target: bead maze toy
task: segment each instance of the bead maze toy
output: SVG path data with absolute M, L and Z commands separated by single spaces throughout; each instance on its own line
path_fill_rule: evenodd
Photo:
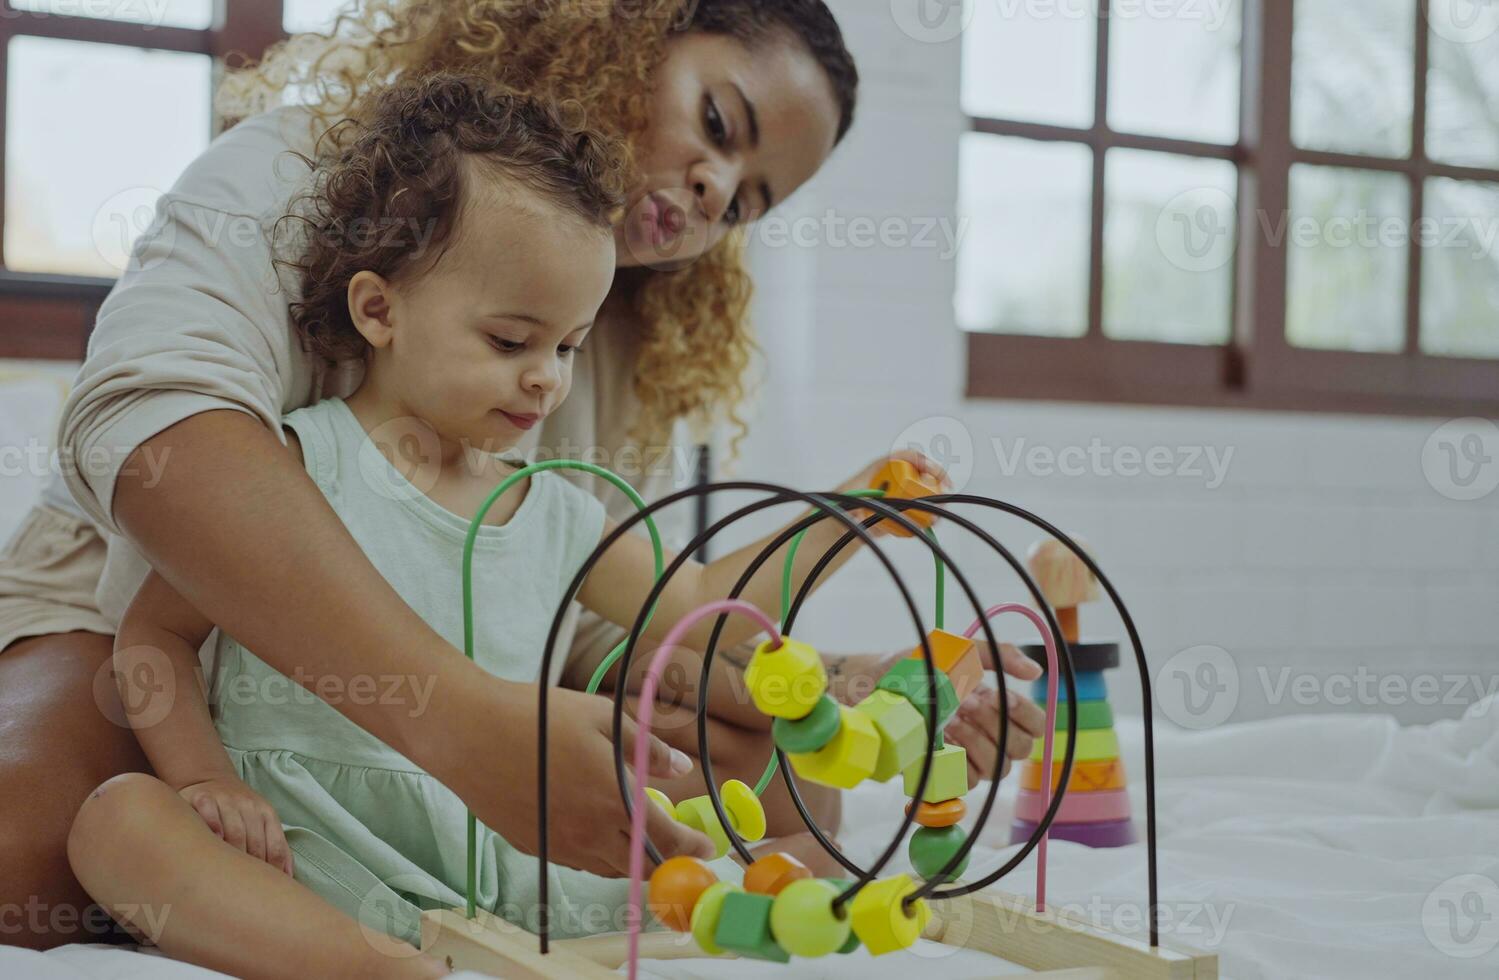
M 470 824 L 468 907 L 424 914 L 424 947 L 458 968 L 526 978 L 605 978 L 626 964 L 633 979 L 641 961 L 727 955 L 776 963 L 866 950 L 875 957 L 908 948 L 922 938 L 993 954 L 1057 980 L 1206 980 L 1217 977 L 1217 956 L 1160 943 L 1150 686 L 1139 633 L 1112 584 L 1077 543 L 1041 518 L 1011 504 L 981 496 L 939 493 L 908 463 L 893 459 L 864 492 L 815 494 L 758 482 L 715 483 L 682 490 L 647 506 L 621 478 L 592 464 L 553 460 L 524 469 L 501 483 L 475 516 L 464 555 L 465 651 L 473 657 L 472 543 L 490 507 L 510 486 L 538 470 L 568 467 L 599 475 L 627 494 L 638 510 L 605 537 L 575 576 L 552 621 L 539 676 L 549 677 L 564 614 L 595 562 L 622 535 L 644 522 L 656 552 L 656 580 L 627 638 L 602 662 L 588 688 L 592 692 L 618 662 L 613 708 L 616 777 L 632 825 L 627 932 L 553 941 L 548 893 L 548 690 L 539 684 L 537 817 L 540 918 L 535 934 L 475 906 L 473 817 Z M 1046 905 L 1046 842 L 1065 805 L 1075 765 L 1096 749 L 1101 696 L 1101 674 L 1076 667 L 1076 633 L 1052 601 L 1055 578 L 1044 567 L 1037 576 L 985 530 L 955 510 L 961 505 L 1013 515 L 1041 529 L 1105 591 L 1126 627 L 1140 672 L 1144 705 L 1148 943 L 1115 933 Z M 745 683 L 758 710 L 770 717 L 775 749 L 756 788 L 732 779 L 719 788 L 713 778 L 705 698 L 697 705 L 697 732 L 705 795 L 676 803 L 628 774 L 621 740 L 625 685 L 637 644 L 666 585 L 682 565 L 727 526 L 785 502 L 809 505 L 813 511 L 783 532 L 754 559 L 728 596 L 694 611 L 674 625 L 650 659 L 637 708 L 637 730 L 646 734 L 667 656 L 692 627 L 713 616 L 717 620 L 702 656 L 701 690 L 706 690 L 722 628 L 730 615 L 748 617 L 765 634 L 746 670 Z M 962 747 L 944 744 L 942 733 L 959 702 L 984 679 L 975 638 L 998 650 L 991 620 L 1006 613 L 1026 617 L 1039 632 L 1050 678 L 1064 680 L 1065 704 L 1056 683 L 1044 686 L 1048 734 L 1039 747 L 1039 772 L 1056 772 L 1033 788 L 1035 824 L 1022 847 L 1000 867 L 962 883 L 974 840 L 960 825 L 968 811 L 967 764 Z M 842 705 L 829 696 L 822 658 L 812 646 L 792 636 L 796 617 L 821 573 L 855 539 L 870 549 L 900 594 L 919 640 L 857 705 Z M 798 779 L 841 788 L 898 777 L 909 800 L 893 839 L 867 869 L 848 858 L 817 828 L 796 788 Z M 821 879 L 789 854 L 751 855 L 745 844 L 763 838 L 767 827 L 759 798 L 778 772 L 812 835 L 848 875 Z M 1014 569 L 1034 601 L 987 606 L 939 542 L 934 525 L 938 518 L 976 537 Z M 711 838 L 720 857 L 732 849 L 746 865 L 742 885 L 726 882 L 696 857 L 663 858 L 644 832 L 646 806 L 658 806 Z M 727 491 L 762 495 L 703 530 L 666 568 L 653 514 L 675 503 Z M 871 532 L 876 529 L 920 544 L 933 554 L 937 596 L 934 629 L 927 629 L 912 593 Z M 787 545 L 781 623 L 739 597 L 760 567 Z M 818 561 L 793 599 L 791 570 L 797 547 L 809 527 L 829 518 L 843 524 L 845 534 Z M 991 887 L 1035 851 L 1037 855 L 1036 898 L 1030 900 Z M 952 576 L 976 617 L 961 635 L 944 630 L 946 576 Z M 996 799 L 1009 731 L 1001 723 L 997 761 L 975 819 L 976 829 L 985 826 Z M 917 877 L 884 871 L 914 825 L 906 852 Z M 634 773 L 646 773 L 647 739 L 635 740 Z M 665 930 L 642 934 L 643 905 Z M 1006 703 L 1004 674 L 996 671 L 1001 704 Z
M 1100 598 L 1098 583 L 1086 564 L 1055 540 L 1037 541 L 1026 558 L 1031 574 L 1054 609 L 1072 656 L 1078 684 L 1076 764 L 1067 794 L 1050 829 L 1050 837 L 1096 847 L 1118 847 L 1136 842 L 1125 778 L 1103 671 L 1120 666 L 1119 644 L 1098 640 L 1083 642 L 1080 637 L 1078 606 Z M 1012 843 L 1021 843 L 1032 836 L 1047 805 L 1041 789 L 1043 773 L 1040 744 L 1021 768 L 1021 782 L 1011 834 Z M 1045 645 L 1025 644 L 1020 649 L 1038 663 L 1046 664 Z M 1044 705 L 1047 700 L 1047 677 L 1043 677 L 1033 684 L 1033 698 Z M 1063 704 L 1057 714 L 1056 727 L 1066 726 L 1069 712 Z M 1053 763 L 1051 777 L 1053 792 L 1060 778 L 1060 767 Z

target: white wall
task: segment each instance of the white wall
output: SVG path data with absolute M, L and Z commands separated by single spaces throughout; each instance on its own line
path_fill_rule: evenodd
M 955 263 L 936 248 L 853 248 L 823 231 L 816 247 L 779 245 L 762 230 L 753 251 L 759 289 L 756 317 L 769 366 L 757 417 L 736 473 L 813 489 L 829 488 L 896 444 L 907 429 L 973 440 L 966 490 L 1009 499 L 1088 539 L 1137 619 L 1155 673 L 1163 713 L 1189 725 L 1299 711 L 1377 710 L 1413 720 L 1455 715 L 1499 682 L 1499 492 L 1473 503 L 1448 500 L 1423 475 L 1422 448 L 1442 420 L 1226 412 L 966 400 L 961 396 L 965 351 L 951 311 Z M 823 172 L 788 204 L 781 221 L 825 216 L 956 220 L 957 142 L 965 124 L 958 107 L 960 44 L 918 44 L 897 29 L 886 0 L 834 0 L 865 80 L 856 128 Z M 828 649 L 882 649 L 914 641 L 914 632 L 879 567 L 862 557 L 811 602 L 801 633 Z M 1218 486 L 1209 477 L 1005 474 L 992 443 L 997 438 L 1008 455 L 1023 438 L 1028 446 L 1168 448 L 1208 451 L 1228 459 L 1227 475 Z M 951 531 L 947 536 L 986 602 L 1025 598 L 1013 577 Z M 1184 679 L 1199 678 L 1196 656 L 1219 669 L 1217 699 L 1205 713 L 1183 712 Z M 930 559 L 907 544 L 893 548 L 921 601 L 931 607 Z M 1009 522 L 983 518 L 1008 546 L 1021 553 L 1037 535 Z M 1085 608 L 1084 633 L 1123 635 L 1112 612 Z M 1138 685 L 1119 672 L 1110 679 L 1120 704 L 1138 703 Z M 972 614 L 949 588 L 951 625 L 965 627 Z M 1206 644 L 1226 651 L 1170 659 L 1181 650 Z M 1007 623 L 1003 633 L 1017 639 L 1025 632 Z

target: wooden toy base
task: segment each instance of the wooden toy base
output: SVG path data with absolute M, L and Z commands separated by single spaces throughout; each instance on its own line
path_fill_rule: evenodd
M 1217 956 L 1175 945 L 1151 949 L 1148 944 L 1100 929 L 1077 917 L 1051 909 L 1038 913 L 1029 899 L 994 889 L 932 904 L 933 915 L 923 938 L 993 955 L 1039 972 L 1033 975 L 1054 980 L 1218 980 Z M 539 952 L 537 936 L 483 911 L 475 920 L 468 920 L 460 909 L 425 913 L 423 950 L 445 957 L 451 967 L 528 980 L 603 980 L 620 976 L 615 972 L 627 959 L 628 939 L 623 933 L 552 942 L 545 957 Z M 640 935 L 641 960 L 706 958 L 687 933 L 649 932 Z

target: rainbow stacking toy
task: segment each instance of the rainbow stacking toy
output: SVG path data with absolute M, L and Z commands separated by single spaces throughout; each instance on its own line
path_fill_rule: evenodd
M 1050 830 L 1050 837 L 1096 847 L 1119 847 L 1136 842 L 1125 776 L 1103 671 L 1120 666 L 1119 646 L 1112 642 L 1081 642 L 1076 607 L 1099 597 L 1098 583 L 1084 563 L 1056 541 L 1042 541 L 1033 546 L 1027 558 L 1031 574 L 1055 611 L 1077 672 L 1077 743 L 1072 772 L 1065 797 Z M 1012 843 L 1027 841 L 1035 831 L 1049 803 L 1042 791 L 1043 770 L 1042 745 L 1038 740 L 1029 760 L 1022 764 L 1011 838 Z M 1056 720 L 1056 751 L 1065 752 L 1069 707 L 1064 691 L 1059 691 Z M 1048 678 L 1043 677 L 1032 686 L 1036 702 L 1046 705 Z M 1030 644 L 1020 649 L 1044 666 L 1045 646 Z M 1052 764 L 1051 789 L 1055 793 L 1061 778 L 1061 762 Z

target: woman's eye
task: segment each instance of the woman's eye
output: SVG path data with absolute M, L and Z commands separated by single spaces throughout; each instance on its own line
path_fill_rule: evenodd
M 724 218 L 725 222 L 730 225 L 738 225 L 742 219 L 742 213 L 738 199 L 736 198 L 725 211 Z
M 571 346 L 567 345 L 559 345 L 558 352 L 560 355 L 565 357 L 573 355 L 581 351 L 582 347 L 578 345 Z
M 715 101 L 710 97 L 706 100 L 707 127 L 710 135 L 717 144 L 721 146 L 727 141 L 727 135 L 725 123 Z

